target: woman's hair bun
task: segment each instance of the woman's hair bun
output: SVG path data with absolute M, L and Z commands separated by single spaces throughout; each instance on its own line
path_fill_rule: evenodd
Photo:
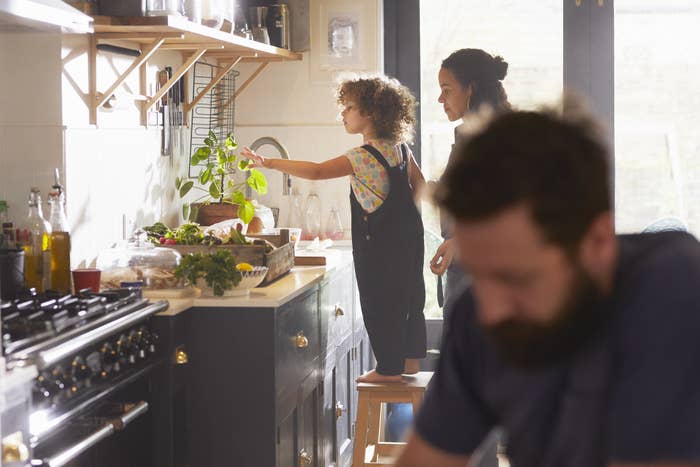
M 495 56 L 493 62 L 493 66 L 494 76 L 496 80 L 502 80 L 506 77 L 508 68 L 508 63 L 504 61 L 504 59 L 500 56 Z

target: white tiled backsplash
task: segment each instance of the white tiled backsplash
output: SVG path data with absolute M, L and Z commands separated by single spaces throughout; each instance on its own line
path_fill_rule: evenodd
M 68 214 L 73 230 L 72 266 L 91 263 L 100 250 L 122 238 L 125 221 L 129 229 L 162 220 L 172 226 L 178 224 L 181 203 L 174 190 L 174 178 L 187 172 L 187 151 L 170 159 L 160 155 L 160 128 L 141 128 L 136 105 L 110 112 L 99 110 L 97 128 L 88 124 L 86 37 L 55 34 L 16 37 L 0 35 L 0 55 L 3 65 L 0 75 L 0 86 L 7 91 L 0 98 L 3 114 L 0 118 L 0 197 L 9 201 L 12 218 L 21 220 L 26 214 L 26 198 L 30 186 L 38 186 L 45 195 L 53 181 L 53 170 L 57 166 L 65 176 Z M 337 118 L 338 110 L 333 92 L 334 82 L 313 83 L 310 79 L 308 53 L 301 62 L 273 63 L 236 99 L 236 140 L 243 146 L 262 136 L 276 137 L 288 150 L 291 158 L 320 162 L 339 155 L 362 142 L 359 136 L 346 134 Z M 300 192 L 304 201 L 311 190 L 316 191 L 321 199 L 323 229 L 333 206 L 337 207 L 348 238 L 350 229 L 349 180 L 345 177 L 337 180 L 311 182 L 293 178 L 292 183 Z M 106 89 L 131 62 L 130 58 L 98 53 L 97 89 Z M 279 173 L 266 171 L 270 187 L 267 195 L 259 197 L 263 204 L 280 209 L 280 225 L 288 224 L 289 196 L 282 196 L 282 178 Z M 170 65 L 176 70 L 183 58 L 175 52 L 163 52 L 149 61 L 147 75 L 149 82 L 155 81 L 156 68 Z M 120 92 L 138 92 L 138 72 L 124 82 Z M 239 86 L 251 75 L 257 64 L 240 66 Z M 32 56 L 31 64 L 41 63 L 41 70 L 33 70 L 20 57 Z M 274 157 L 274 147 L 262 147 L 260 153 Z

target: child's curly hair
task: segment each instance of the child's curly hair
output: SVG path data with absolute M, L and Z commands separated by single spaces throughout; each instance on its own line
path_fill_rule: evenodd
M 374 76 L 346 80 L 340 83 L 337 92 L 337 102 L 342 106 L 346 105 L 348 100 L 353 100 L 362 114 L 371 117 L 377 138 L 388 140 L 395 144 L 401 142 L 412 142 L 414 127 L 416 120 L 415 114 L 416 100 L 408 88 L 400 84 L 398 80 L 383 76 Z

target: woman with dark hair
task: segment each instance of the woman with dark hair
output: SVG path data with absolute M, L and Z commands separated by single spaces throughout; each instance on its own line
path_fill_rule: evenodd
M 442 104 L 449 121 L 465 120 L 470 114 L 477 112 L 486 107 L 495 112 L 509 111 L 511 107 L 502 83 L 507 73 L 508 65 L 501 56 L 494 56 L 480 49 L 467 48 L 455 51 L 444 60 L 439 71 L 438 78 L 441 91 L 438 102 Z M 446 272 L 446 279 L 444 301 L 445 319 L 451 310 L 450 304 L 457 296 L 466 283 L 464 273 L 452 262 L 455 252 L 455 248 L 451 239 L 451 225 L 441 213 L 441 228 L 444 241 L 438 248 L 430 263 L 431 271 L 439 277 Z M 458 145 L 465 136 L 461 128 L 463 124 L 455 128 L 455 142 L 448 160 L 448 165 L 452 162 Z
M 462 118 L 463 123 L 455 129 L 455 140 L 448 161 L 448 166 L 452 163 L 456 153 L 456 149 L 467 136 L 461 127 L 468 116 L 485 108 L 495 112 L 504 112 L 511 109 L 502 81 L 507 74 L 508 64 L 502 57 L 492 55 L 480 49 L 467 49 L 456 50 L 442 62 L 438 77 L 441 93 L 437 101 L 443 105 L 444 111 L 451 123 Z M 438 276 L 438 288 L 439 302 L 442 291 L 441 275 L 446 272 L 446 278 L 443 308 L 444 312 L 443 338 L 446 334 L 448 317 L 452 310 L 453 304 L 467 284 L 467 280 L 462 269 L 452 263 L 456 250 L 452 237 L 451 224 L 441 211 L 441 231 L 444 241 L 438 248 L 430 263 L 431 271 Z M 482 446 L 482 455 L 480 465 L 492 467 L 498 466 L 496 442 Z

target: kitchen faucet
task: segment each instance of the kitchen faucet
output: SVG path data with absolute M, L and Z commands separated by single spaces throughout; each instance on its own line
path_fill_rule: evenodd
M 254 152 L 259 148 L 265 145 L 270 145 L 275 147 L 279 151 L 280 158 L 288 160 L 290 159 L 287 149 L 275 138 L 267 136 L 265 137 L 261 137 L 257 139 L 250 145 L 250 149 Z M 283 172 L 283 180 L 282 195 L 290 195 L 291 181 L 289 174 Z M 251 188 L 247 186 L 247 198 L 250 199 L 251 193 Z

